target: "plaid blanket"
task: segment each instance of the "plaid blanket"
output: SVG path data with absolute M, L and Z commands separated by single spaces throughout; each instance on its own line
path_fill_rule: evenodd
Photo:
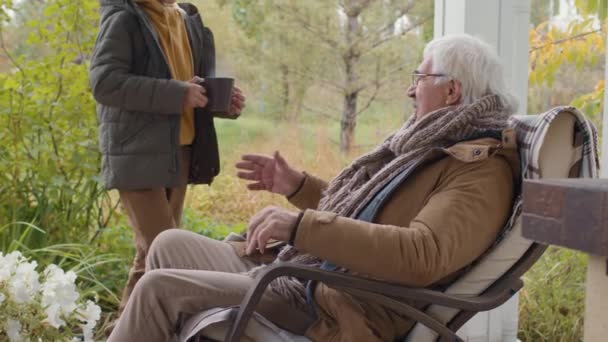
M 598 142 L 597 131 L 592 123 L 575 107 L 565 106 L 560 106 L 538 115 L 526 115 L 512 116 L 509 121 L 509 126 L 516 131 L 517 141 L 520 155 L 522 175 L 523 179 L 541 179 L 539 161 L 540 150 L 550 125 L 560 113 L 569 113 L 575 116 L 574 147 L 581 150 L 580 159 L 574 162 L 570 171 L 570 177 L 579 178 L 597 178 L 599 173 L 599 158 L 597 142 Z M 521 191 L 520 190 L 514 202 L 512 213 L 502 232 L 488 252 L 501 242 L 512 229 L 518 217 L 521 213 L 522 205 Z
M 540 178 L 538 161 L 541 144 L 545 137 L 549 127 L 552 122 L 560 113 L 567 112 L 576 117 L 574 147 L 582 149 L 582 158 L 574 164 L 570 175 L 571 177 L 590 178 L 596 178 L 598 174 L 599 164 L 599 159 L 597 143 L 597 132 L 593 124 L 576 108 L 567 106 L 559 106 L 539 115 L 535 115 L 515 116 L 511 117 L 509 123 L 516 131 L 524 179 L 536 179 Z

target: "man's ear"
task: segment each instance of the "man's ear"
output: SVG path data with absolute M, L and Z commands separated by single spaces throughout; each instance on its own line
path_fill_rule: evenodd
M 448 95 L 446 101 L 446 105 L 457 105 L 461 102 L 462 94 L 462 86 L 460 82 L 456 80 L 450 80 L 448 83 Z

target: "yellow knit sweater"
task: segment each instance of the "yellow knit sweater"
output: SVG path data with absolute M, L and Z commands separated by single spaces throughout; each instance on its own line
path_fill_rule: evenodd
M 159 0 L 136 0 L 137 4 L 145 11 L 157 31 L 161 46 L 168 63 L 173 80 L 190 81 L 194 76 L 194 70 L 192 53 L 185 24 L 180 9 L 177 4 L 166 5 Z M 182 112 L 180 130 L 180 145 L 190 145 L 194 138 L 194 113 L 192 109 Z

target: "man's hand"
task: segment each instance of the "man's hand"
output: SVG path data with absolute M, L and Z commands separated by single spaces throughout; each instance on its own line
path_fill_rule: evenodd
M 258 248 L 263 255 L 266 244 L 270 239 L 274 239 L 282 241 L 288 241 L 297 222 L 298 217 L 298 213 L 274 206 L 270 206 L 265 208 L 252 217 L 248 225 L 247 238 L 247 247 L 246 251 L 249 256 Z
M 231 114 L 236 116 L 240 115 L 245 105 L 246 98 L 239 87 L 235 86 L 233 90 L 231 101 Z
M 198 84 L 202 79 L 198 77 L 194 77 L 192 80 L 188 81 L 188 86 L 184 100 L 183 108 L 186 110 L 198 107 L 202 108 L 206 106 L 208 102 L 208 99 L 205 94 L 206 92 L 205 88 Z
M 292 168 L 277 150 L 272 157 L 261 155 L 250 154 L 242 156 L 242 160 L 236 164 L 237 169 L 245 170 L 237 173 L 237 176 L 242 179 L 253 181 L 254 182 L 247 185 L 248 189 L 253 190 L 264 190 L 286 196 L 292 195 L 302 181 L 304 177 L 303 173 Z

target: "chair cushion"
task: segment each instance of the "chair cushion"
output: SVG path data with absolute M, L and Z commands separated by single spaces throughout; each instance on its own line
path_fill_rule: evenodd
M 594 152 L 593 130 L 582 114 L 576 109 L 569 107 L 559 107 L 544 114 L 514 117 L 511 122 L 517 133 L 524 179 L 543 178 L 595 177 L 598 171 L 591 167 L 587 173 L 582 167 L 583 162 L 583 147 L 586 146 Z M 446 293 L 466 297 L 474 297 L 482 293 L 513 266 L 527 251 L 533 242 L 524 238 L 521 233 L 521 221 L 519 213 L 519 202 L 514 210 L 506 231 L 501 235 L 499 243 L 495 245 L 475 263 L 471 269 L 446 289 Z M 417 342 L 434 341 L 438 338 L 437 333 L 418 322 L 404 340 Z M 425 312 L 446 324 L 458 314 L 459 310 L 431 304 Z M 581 136 L 585 137 L 582 139 L 574 139 Z M 595 158 L 591 152 L 590 157 Z
M 199 313 L 187 319 L 181 329 L 177 340 L 180 342 L 194 342 L 223 341 L 229 330 L 232 319 L 237 315 L 238 307 L 229 307 L 227 308 L 214 308 Z M 310 342 L 310 339 L 303 336 L 298 336 L 280 328 L 256 312 L 254 312 L 246 328 L 241 340 L 247 342 L 261 341 L 270 342 Z

